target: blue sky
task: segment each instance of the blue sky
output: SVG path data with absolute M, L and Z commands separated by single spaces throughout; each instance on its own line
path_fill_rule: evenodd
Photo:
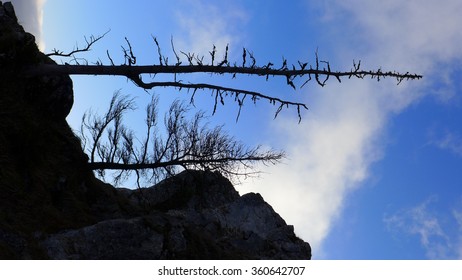
M 398 86 L 394 80 L 344 80 L 339 84 L 333 80 L 323 89 L 312 83 L 295 92 L 282 80 L 274 79 L 268 83 L 258 78 L 238 78 L 233 85 L 307 103 L 311 110 L 304 112 L 302 122 L 298 125 L 296 112 L 287 110 L 273 121 L 274 108 L 264 102 L 245 106 L 239 122 L 235 122 L 237 107 L 230 101 L 211 118 L 212 123 L 225 125 L 226 130 L 249 145 L 260 144 L 287 151 L 288 158 L 282 163 L 273 167 L 263 167 L 261 178 L 245 181 L 237 187 L 240 193 L 259 192 L 289 224 L 293 224 L 297 234 L 312 245 L 314 259 L 462 259 L 462 111 L 461 88 L 462 2 L 457 0 L 371 1 L 367 0 L 285 1 L 99 1 L 90 0 L 70 1 L 48 0 L 25 6 L 24 1 L 16 0 L 18 13 L 26 28 L 34 33 L 47 51 L 53 49 L 70 50 L 77 44 L 83 44 L 83 37 L 111 31 L 86 57 L 91 61 L 101 58 L 105 62 L 107 48 L 118 62 L 122 63 L 121 46 L 126 35 L 130 40 L 142 65 L 159 61 L 150 34 L 157 37 L 170 61 L 175 59 L 169 48 L 172 35 L 177 49 L 206 55 L 214 43 L 221 52 L 229 42 L 231 59 L 239 61 L 242 47 L 252 50 L 261 65 L 271 61 L 278 65 L 284 57 L 295 64 L 299 60 L 313 62 L 316 50 L 337 70 L 350 70 L 353 60 L 361 60 L 364 68 L 417 72 L 424 76 L 424 80 L 404 82 Z M 67 121 L 75 128 L 79 127 L 82 114 L 90 108 L 103 110 L 115 89 L 136 96 L 140 108 L 150 99 L 149 95 L 121 77 L 74 77 L 75 105 Z M 180 93 L 167 89 L 158 89 L 153 92 L 159 95 L 164 108 L 175 98 L 188 98 L 185 92 Z M 197 108 L 211 112 L 212 106 L 207 94 L 195 101 Z M 221 77 L 195 76 L 189 80 L 224 81 Z M 134 114 L 129 120 L 133 127 L 142 122 L 142 115 Z

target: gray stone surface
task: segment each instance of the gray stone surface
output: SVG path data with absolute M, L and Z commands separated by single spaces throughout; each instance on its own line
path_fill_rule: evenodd
M 109 220 L 84 228 L 66 231 L 48 236 L 40 242 L 51 259 L 178 259 L 304 259 L 311 259 L 311 249 L 309 244 L 295 236 L 293 226 L 288 225 L 259 194 L 251 193 L 239 196 L 229 181 L 217 173 L 197 171 L 184 171 L 184 172 L 153 187 L 142 190 L 143 199 L 137 199 L 140 195 L 140 190 L 120 189 L 123 195 L 130 198 L 135 207 L 143 207 L 148 213 L 142 217 Z

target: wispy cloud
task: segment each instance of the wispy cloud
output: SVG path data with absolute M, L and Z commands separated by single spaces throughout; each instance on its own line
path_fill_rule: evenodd
M 185 0 L 178 3 L 178 10 L 176 15 L 180 34 L 177 43 L 178 49 L 207 58 L 203 61 L 209 61 L 209 53 L 212 49 L 214 43 L 219 53 L 219 59 L 221 59 L 228 44 L 231 46 L 240 45 L 242 33 L 239 28 L 247 19 L 246 13 L 231 2 L 218 6 L 210 2 L 202 1 L 191 1 Z
M 447 1 L 442 6 L 440 1 L 371 1 L 363 0 L 341 1 L 334 0 L 327 4 L 329 16 L 320 15 L 324 25 L 332 26 L 333 34 L 338 35 L 338 28 L 342 27 L 346 34 L 356 34 L 349 37 L 334 36 L 331 43 L 337 46 L 336 55 L 341 58 L 348 57 L 347 61 L 336 62 L 347 67 L 353 57 L 387 69 L 394 69 L 422 73 L 425 77 L 425 81 L 406 83 L 396 86 L 396 82 L 349 81 L 340 85 L 330 84 L 329 91 L 318 95 L 312 91 L 315 96 L 310 112 L 300 125 L 290 125 L 296 121 L 280 120 L 285 124 L 274 128 L 274 135 L 283 135 L 279 141 L 287 151 L 290 159 L 287 164 L 268 169 L 262 180 L 246 184 L 242 190 L 249 189 L 261 192 L 264 196 L 289 223 L 295 224 L 298 234 L 313 245 L 314 257 L 322 254 L 322 243 L 336 219 L 340 216 L 346 194 L 360 185 L 369 175 L 369 168 L 373 162 L 381 158 L 386 140 L 381 139 L 388 119 L 428 93 L 424 88 L 434 84 L 453 69 L 452 61 L 462 59 L 462 33 L 461 24 L 462 2 L 457 0 Z M 439 233 L 437 225 L 429 223 L 433 235 Z
M 454 98 L 457 87 L 453 75 L 462 58 L 462 49 L 458 46 L 462 45 L 462 31 L 459 27 L 462 21 L 457 15 L 462 13 L 462 2 L 455 0 L 448 0 L 442 5 L 438 0 L 384 1 L 380 2 L 359 0 L 335 1 L 336 7 L 341 7 L 351 13 L 359 27 L 358 34 L 364 34 L 367 39 L 366 43 L 373 52 L 369 53 L 370 60 L 388 69 L 405 69 L 412 72 L 418 72 L 424 75 L 418 94 L 430 94 L 446 104 Z M 397 102 L 397 110 L 408 104 Z M 415 96 L 411 96 L 410 102 L 414 100 Z
M 446 150 L 458 156 L 462 156 L 462 136 L 461 136 L 454 132 L 446 131 L 445 133 L 437 138 L 430 141 L 430 143 L 441 149 Z
M 459 209 L 454 209 L 452 212 L 452 213 L 454 217 L 457 222 L 458 228 L 458 232 L 459 232 L 456 243 L 457 244 L 455 248 L 456 254 L 458 259 L 462 259 L 462 207 L 459 207 Z
M 458 259 L 462 258 L 462 211 L 459 209 L 452 209 L 452 219 L 442 219 L 432 207 L 438 202 L 436 196 L 432 196 L 425 201 L 414 207 L 407 209 L 401 210 L 391 215 L 386 214 L 383 220 L 389 231 L 396 233 L 403 233 L 406 235 L 418 235 L 421 246 L 425 249 L 427 257 L 431 259 Z M 458 229 L 455 234 L 450 234 L 446 228 L 454 228 L 454 223 Z
M 26 31 L 32 34 L 36 37 L 36 41 L 40 49 L 43 50 L 45 49 L 45 44 L 42 37 L 43 13 L 43 7 L 46 0 L 35 0 L 31 1 L 15 0 L 11 0 L 12 4 L 14 5 L 17 16 L 20 22 L 23 26 Z

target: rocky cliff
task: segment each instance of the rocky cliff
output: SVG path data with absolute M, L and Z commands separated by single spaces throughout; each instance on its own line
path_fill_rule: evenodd
M 251 193 L 241 196 L 236 191 L 229 181 L 217 173 L 197 171 L 185 171 L 180 174 L 164 181 L 154 187 L 138 190 L 119 189 L 119 193 L 131 203 L 144 209 L 147 214 L 123 219 L 109 219 L 83 228 L 51 234 L 41 239 L 41 245 L 49 257 L 61 259 L 105 259 L 109 258 L 128 259 L 306 259 L 310 257 L 310 246 L 295 236 L 293 227 L 288 225 L 263 199 L 259 194 Z
M 67 75 L 43 75 L 28 77 L 20 74 L 24 68 L 34 64 L 55 62 L 38 50 L 34 37 L 20 26 L 11 3 L 0 3 L 0 258 L 7 259 L 309 259 L 312 255 L 310 245 L 295 236 L 293 227 L 288 225 L 259 194 L 239 195 L 229 181 L 217 173 L 193 171 L 187 171 L 166 180 L 153 187 L 139 190 L 120 189 L 99 181 L 87 167 L 88 158 L 82 150 L 79 139 L 75 136 L 65 120 L 73 101 L 72 80 Z

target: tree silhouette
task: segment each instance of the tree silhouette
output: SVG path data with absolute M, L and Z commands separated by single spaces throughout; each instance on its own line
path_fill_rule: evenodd
M 146 136 L 140 140 L 122 122 L 123 114 L 135 108 L 134 100 L 115 92 L 106 113 L 102 116 L 84 114 L 81 132 L 84 145 L 90 154 L 89 168 L 98 171 L 99 176 L 104 176 L 106 170 L 116 170 L 115 181 L 120 181 L 132 172 L 136 173 L 138 185 L 140 177 L 161 178 L 174 173 L 178 167 L 198 169 L 217 170 L 229 176 L 253 174 L 248 170 L 256 162 L 271 164 L 278 162 L 283 156 L 283 152 L 262 151 L 260 147 L 250 149 L 223 132 L 222 127 L 211 129 L 202 124 L 205 117 L 203 112 L 198 112 L 191 121 L 187 121 L 184 114 L 189 110 L 185 104 L 177 101 L 172 104 L 164 120 L 165 138 L 160 137 L 158 126 L 157 99 L 153 98 L 146 108 Z M 191 92 L 190 102 L 193 104 L 197 90 L 210 90 L 214 99 L 213 115 L 216 111 L 218 104 L 225 104 L 225 99 L 230 99 L 237 103 L 239 109 L 237 119 L 245 102 L 269 101 L 275 108 L 275 118 L 285 108 L 292 108 L 296 110 L 300 122 L 302 118 L 301 111 L 307 109 L 306 104 L 258 92 L 211 83 L 191 83 L 176 79 L 178 74 L 207 73 L 211 75 L 230 75 L 233 79 L 240 75 L 262 76 L 268 79 L 276 76 L 284 77 L 287 85 L 293 89 L 301 88 L 312 80 L 323 87 L 331 77 L 341 82 L 343 78 L 371 78 L 379 80 L 389 77 L 396 79 L 398 84 L 405 80 L 421 79 L 421 75 L 391 71 L 373 70 L 363 70 L 360 62 L 353 61 L 352 69 L 344 71 L 332 70 L 329 62 L 319 59 L 317 52 L 313 64 L 299 61 L 295 64 L 289 64 L 285 58 L 279 67 L 270 62 L 263 65 L 258 64 L 252 52 L 243 47 L 241 62 L 230 62 L 228 57 L 229 49 L 227 45 L 222 58 L 218 58 L 217 50 L 214 44 L 206 63 L 203 55 L 176 51 L 172 38 L 171 46 L 175 59 L 173 63 L 163 55 L 157 39 L 152 37 L 158 53 L 158 63 L 150 65 L 137 65 L 137 58 L 129 40 L 125 38 L 126 46 L 122 46 L 124 62 L 117 66 L 108 51 L 107 54 L 108 63 L 104 64 L 100 61 L 92 64 L 76 55 L 90 50 L 93 45 L 104 37 L 107 33 L 100 36 L 85 38 L 85 46 L 66 53 L 55 49 L 46 56 L 69 57 L 69 63 L 59 64 L 41 64 L 33 65 L 24 70 L 24 74 L 29 76 L 49 74 L 88 75 L 110 75 L 126 77 L 141 88 L 147 90 L 159 87 L 170 87 Z M 143 74 L 172 74 L 171 79 L 164 81 L 145 81 Z
M 92 113 L 83 115 L 80 133 L 84 148 L 88 147 L 90 158 L 89 168 L 96 171 L 100 177 L 105 178 L 105 170 L 114 170 L 113 179 L 115 184 L 127 178 L 133 171 L 136 175 L 138 188 L 141 186 L 140 177 L 147 178 L 151 183 L 177 173 L 178 168 L 217 171 L 229 178 L 234 179 L 241 175 L 248 176 L 253 174 L 253 163 L 260 162 L 267 164 L 273 164 L 277 162 L 284 156 L 284 152 L 264 151 L 259 147 L 250 149 L 224 132 L 221 125 L 210 130 L 204 122 L 205 116 L 202 111 L 196 113 L 190 121 L 186 114 L 189 109 L 183 102 L 174 100 L 164 118 L 164 131 L 160 131 L 159 119 L 157 110 L 158 98 L 154 96 L 151 101 L 146 107 L 145 130 L 145 135 L 143 139 L 137 138 L 134 132 L 125 125 L 122 120 L 124 113 L 135 108 L 134 100 L 115 91 L 107 110 L 103 116 L 98 116 Z

